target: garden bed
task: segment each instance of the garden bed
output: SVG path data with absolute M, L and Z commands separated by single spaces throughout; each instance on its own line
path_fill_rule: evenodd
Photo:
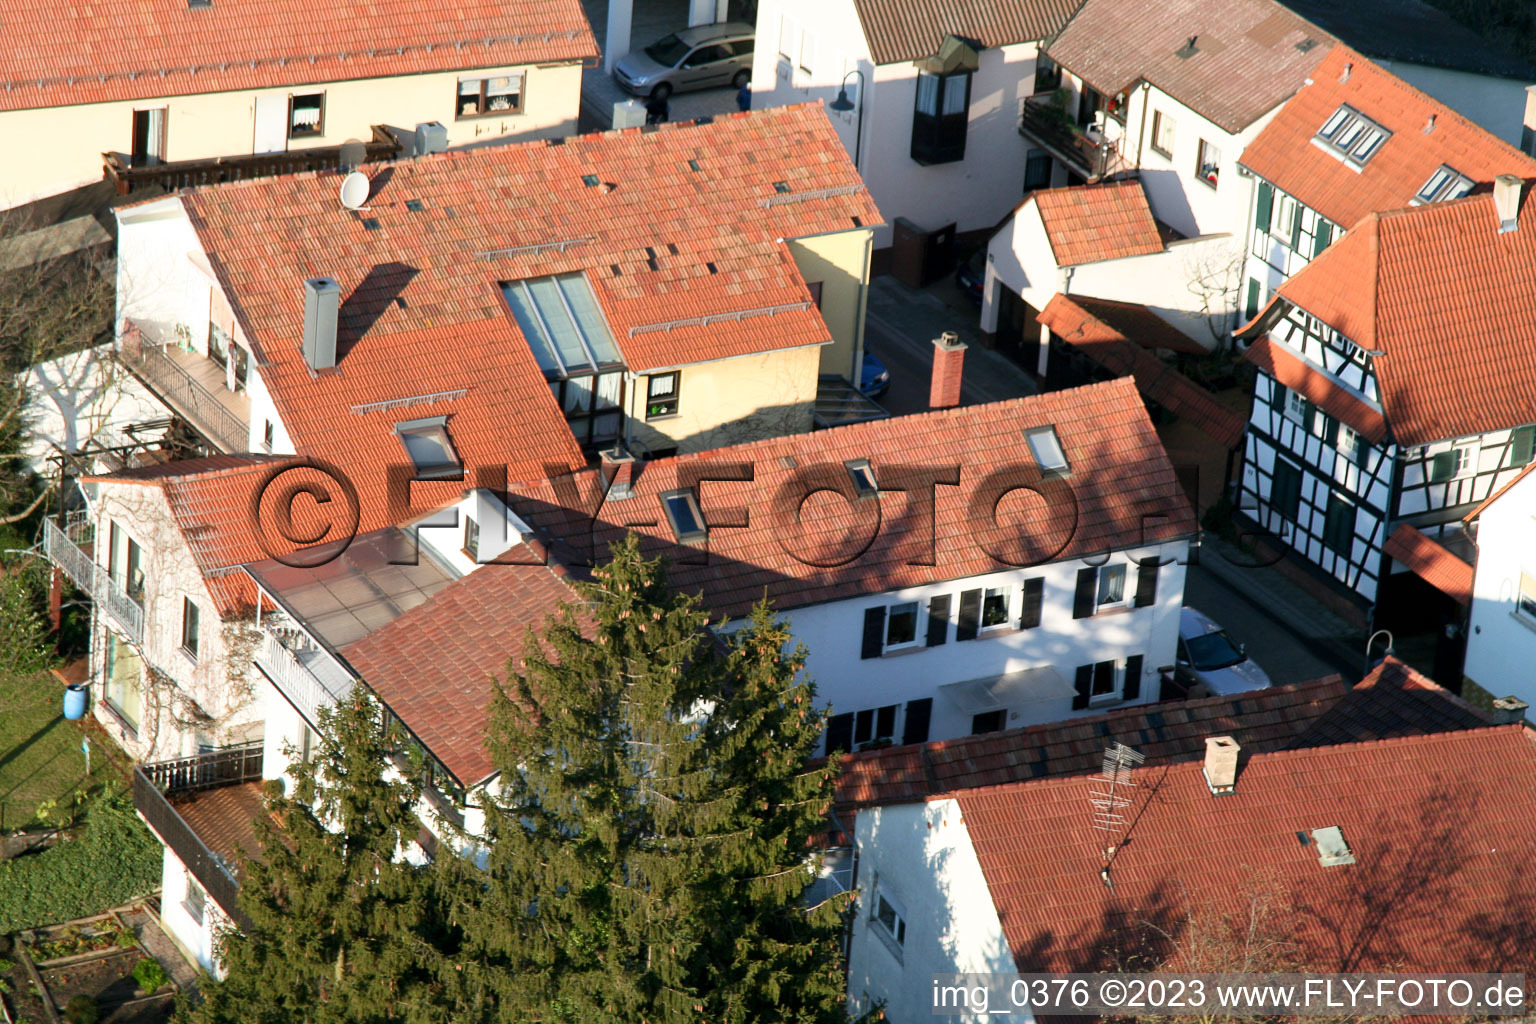
M 40 991 L 21 962 L 12 971 L 10 1003 L 17 1019 L 39 1024 L 50 1020 L 47 1010 L 51 1007 L 57 1019 L 72 1020 L 71 1003 L 89 1003 L 99 1024 L 164 1024 L 170 1018 L 178 986 L 161 965 L 139 942 L 133 923 L 116 912 L 110 913 L 21 934 L 23 945 L 15 951 L 15 960 L 30 960 L 42 984 Z M 137 908 L 123 908 L 132 916 Z

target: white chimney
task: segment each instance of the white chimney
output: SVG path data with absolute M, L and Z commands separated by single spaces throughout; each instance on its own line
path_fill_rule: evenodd
M 1206 751 L 1203 772 L 1208 785 L 1213 795 L 1229 795 L 1235 792 L 1235 784 L 1240 746 L 1235 739 L 1229 736 L 1218 736 L 1206 738 Z
M 304 316 L 302 351 L 306 362 L 312 371 L 334 368 L 337 360 L 337 331 L 340 289 L 339 283 L 327 276 L 304 280 Z
M 1512 695 L 1496 699 L 1492 702 L 1493 712 L 1493 719 L 1496 724 L 1512 724 L 1524 721 L 1529 707 L 1528 703 Z
M 1500 222 L 1499 234 L 1516 231 L 1518 224 L 1520 198 L 1523 182 L 1520 177 L 1508 174 L 1501 174 L 1494 179 L 1493 195 L 1496 212 Z

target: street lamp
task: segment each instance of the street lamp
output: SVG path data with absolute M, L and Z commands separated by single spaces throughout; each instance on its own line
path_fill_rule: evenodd
M 846 74 L 840 84 L 838 96 L 829 105 L 829 109 L 842 113 L 853 111 L 856 105 L 848 98 L 846 86 L 848 79 L 855 74 L 859 76 L 858 118 L 856 124 L 856 139 L 854 157 L 855 169 L 859 171 L 859 161 L 861 153 L 863 93 L 865 85 L 865 79 L 861 69 L 855 68 Z

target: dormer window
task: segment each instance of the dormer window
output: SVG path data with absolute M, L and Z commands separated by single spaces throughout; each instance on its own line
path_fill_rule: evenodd
M 1471 180 L 1448 166 L 1443 165 L 1432 174 L 1416 195 L 1413 201 L 1415 205 L 1426 204 L 1459 198 L 1467 194 L 1474 185 Z
M 1053 473 L 1067 472 L 1068 463 L 1060 444 L 1054 426 L 1025 431 L 1025 436 L 1032 454 L 1038 466 L 1043 472 Z
M 856 496 L 861 499 L 874 497 L 878 495 L 878 486 L 869 459 L 855 459 L 844 463 L 854 487 Z
M 1359 166 L 1364 166 L 1375 154 L 1392 133 L 1347 105 L 1343 105 L 1325 122 L 1315 139 L 1350 163 Z
M 417 472 L 416 480 L 456 478 L 462 475 L 462 464 L 454 448 L 446 427 L 446 418 L 442 416 L 396 423 L 395 430 Z
M 666 491 L 659 498 L 677 542 L 689 544 L 707 539 L 707 528 L 693 489 Z

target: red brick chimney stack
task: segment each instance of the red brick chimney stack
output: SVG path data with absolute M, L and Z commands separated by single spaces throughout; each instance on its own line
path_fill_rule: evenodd
M 931 409 L 943 409 L 957 407 L 960 403 L 964 354 L 967 344 L 959 340 L 955 332 L 946 331 L 934 341 L 934 358 L 929 403 Z

